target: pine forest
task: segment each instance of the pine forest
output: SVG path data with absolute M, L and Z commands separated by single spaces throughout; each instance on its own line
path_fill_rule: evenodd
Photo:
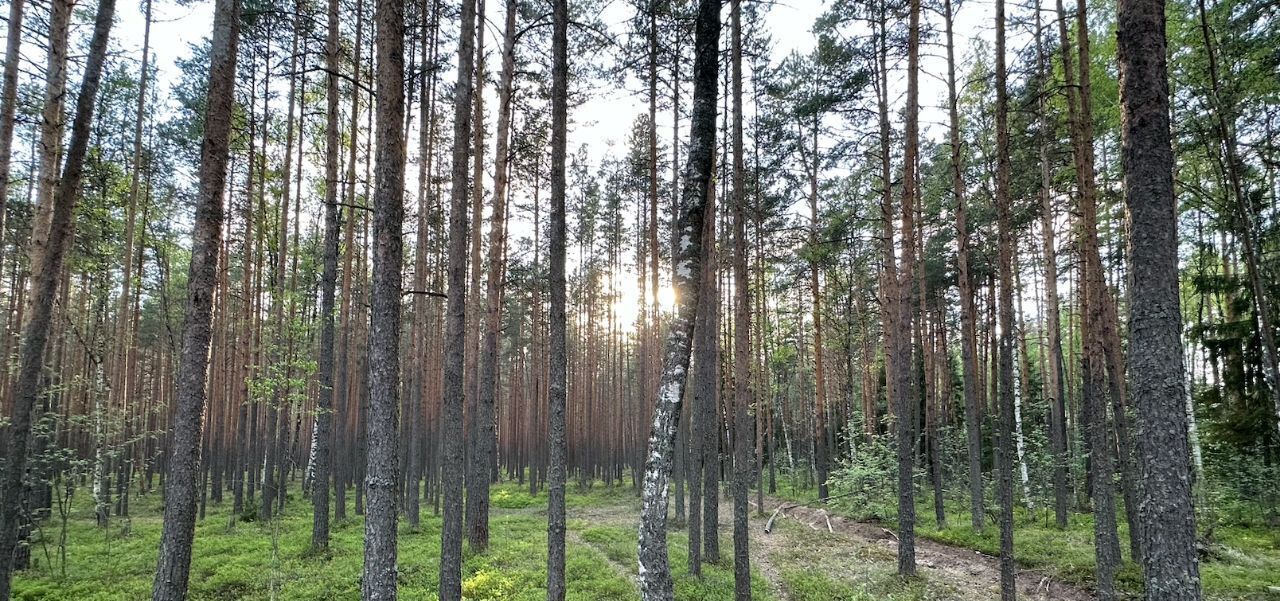
M 0 0 L 5 40 L 0 72 L 0 601 L 677 601 L 1280 600 L 1280 4 L 1258 0 Z

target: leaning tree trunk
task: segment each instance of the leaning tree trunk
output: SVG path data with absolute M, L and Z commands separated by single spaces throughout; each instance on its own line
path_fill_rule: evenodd
M 1130 297 L 1130 389 L 1136 413 L 1141 532 L 1146 595 L 1148 601 L 1198 600 L 1201 595 L 1189 456 L 1187 415 L 1184 406 L 1186 380 L 1182 353 L 1176 204 L 1173 175 L 1174 164 L 1170 128 L 1164 0 L 1119 0 L 1117 7 L 1117 44 L 1122 115 L 1124 194 L 1129 219 Z
M 234 97 L 234 81 L 240 21 L 240 0 L 218 0 L 215 7 L 204 137 L 202 144 L 199 184 L 180 360 L 175 388 L 176 410 L 171 422 L 171 456 L 165 481 L 165 511 L 157 571 L 152 594 L 153 601 L 180 601 L 186 598 L 194 530 L 200 447 L 208 355 L 211 332 L 212 303 L 222 236 L 223 204 Z
M 642 599 L 649 601 L 669 601 L 674 599 L 673 585 L 667 553 L 666 527 L 668 482 L 671 474 L 673 450 L 689 364 L 695 312 L 699 295 L 698 284 L 701 271 L 704 212 L 710 187 L 714 156 L 718 85 L 718 63 L 720 28 L 720 1 L 700 0 L 696 20 L 694 78 L 694 99 L 689 148 L 676 226 L 676 242 L 673 259 L 673 285 L 677 298 L 677 310 L 666 337 L 664 363 L 655 404 L 645 463 L 638 551 Z
M 1204 0 L 1198 0 L 1197 4 L 1200 28 L 1206 51 L 1209 76 L 1209 93 L 1221 148 L 1223 167 L 1230 185 L 1231 199 L 1228 213 L 1231 224 L 1241 244 L 1255 312 L 1261 348 L 1264 380 L 1271 392 L 1277 426 L 1280 427 L 1280 359 L 1278 355 L 1272 318 L 1272 302 L 1259 265 L 1259 238 L 1254 212 L 1242 173 L 1245 167 L 1239 155 L 1238 142 L 1233 122 L 1234 112 L 1229 104 L 1225 102 L 1220 91 L 1221 83 L 1216 50 Z
M 4 61 L 3 82 L 0 86 L 0 233 L 5 231 L 7 201 L 12 152 L 12 142 L 15 125 L 15 116 L 17 104 L 17 88 L 22 37 L 24 9 L 25 0 L 11 0 L 6 41 L 6 51 Z M 3 264 L 3 249 L 0 247 L 0 264 Z
M 464 460 L 463 449 L 464 426 L 463 422 L 466 309 L 465 305 L 468 221 L 467 207 L 468 185 L 468 152 L 471 129 L 470 109 L 474 91 L 472 71 L 474 62 L 475 5 L 473 0 L 463 0 L 458 51 L 458 76 L 454 100 L 454 131 L 452 155 L 452 188 L 450 197 L 446 312 L 441 419 L 442 468 L 441 485 L 444 500 L 439 594 L 442 601 L 461 601 L 461 587 Z
M 77 100 L 69 147 L 66 152 L 66 162 L 52 200 L 50 225 L 45 250 L 34 265 L 30 293 L 30 313 L 23 332 L 18 375 L 13 387 L 13 403 L 4 476 L 0 484 L 0 600 L 7 601 L 10 591 L 14 552 L 18 543 L 24 482 L 32 433 L 33 415 L 40 392 L 40 383 L 45 351 L 53 320 L 53 308 L 58 292 L 65 255 L 71 236 L 73 212 L 78 198 L 91 135 L 91 129 L 115 8 L 115 0 L 101 0 L 98 6 L 82 83 Z
M 566 594 L 565 496 L 567 447 L 566 442 L 567 369 L 566 322 L 566 189 L 565 174 L 568 115 L 568 35 L 569 15 L 568 0 L 553 0 L 553 11 L 551 110 L 552 114 L 550 182 L 551 194 L 549 245 L 550 261 L 550 298 L 548 417 L 548 562 L 547 601 L 564 601 Z

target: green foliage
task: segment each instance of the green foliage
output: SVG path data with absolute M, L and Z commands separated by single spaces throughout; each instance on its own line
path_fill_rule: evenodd
M 834 495 L 842 495 L 836 502 L 841 509 L 847 510 L 860 519 L 880 520 L 896 516 L 897 456 L 890 437 L 876 437 L 870 442 L 860 445 L 856 454 L 851 458 L 844 460 L 838 468 L 833 471 L 829 479 Z

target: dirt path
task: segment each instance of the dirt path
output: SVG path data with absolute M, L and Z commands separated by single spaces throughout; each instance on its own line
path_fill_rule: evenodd
M 767 581 L 774 600 L 792 601 L 791 581 L 813 575 L 865 593 L 877 599 L 901 590 L 904 585 L 896 576 L 897 534 L 878 525 L 852 520 L 815 508 L 766 497 L 764 517 L 757 513 L 753 501 L 750 527 L 752 568 Z M 916 544 L 917 564 L 921 580 L 909 586 L 918 588 L 921 598 L 940 601 L 985 601 L 999 597 L 999 559 L 970 550 L 918 538 Z M 608 561 L 609 569 L 635 583 L 636 567 L 612 559 L 602 547 L 582 537 L 581 525 L 633 528 L 637 525 L 639 507 L 631 503 L 570 509 L 567 537 L 574 545 L 597 549 Z M 1018 598 L 1036 600 L 1093 601 L 1093 595 L 1086 590 L 1057 581 L 1035 570 L 1023 569 L 1017 573 Z M 728 503 L 722 503 L 719 514 L 722 545 L 732 540 L 732 513 Z M 771 532 L 764 532 L 769 518 L 780 505 L 784 508 L 774 518 Z
M 773 534 L 766 534 L 761 531 L 753 540 L 753 546 L 760 542 L 762 547 L 804 544 L 804 539 L 824 539 L 827 543 L 805 547 L 817 553 L 848 554 L 851 550 L 857 555 L 883 558 L 895 567 L 898 542 L 895 533 L 878 525 L 854 521 L 810 507 L 773 500 L 765 502 L 767 507 L 783 507 L 775 519 Z M 990 599 L 999 597 L 999 563 L 997 558 L 974 551 L 917 538 L 916 551 L 918 571 L 925 581 L 942 585 L 938 598 L 955 599 Z M 1046 575 L 1032 570 L 1020 569 L 1016 577 L 1019 597 L 1024 599 L 1047 600 L 1091 601 L 1095 598 L 1086 590 L 1056 581 Z M 770 543 L 770 538 L 779 538 L 780 542 Z
M 750 537 L 751 561 L 754 568 L 768 581 L 771 591 L 776 599 L 780 601 L 790 601 L 790 596 L 785 586 L 781 571 L 772 558 L 781 551 L 782 537 L 771 536 L 763 531 L 765 522 L 760 518 L 754 500 L 750 504 L 752 514 L 752 518 Z M 732 513 L 728 517 L 731 526 Z M 722 518 L 722 529 L 724 523 Z

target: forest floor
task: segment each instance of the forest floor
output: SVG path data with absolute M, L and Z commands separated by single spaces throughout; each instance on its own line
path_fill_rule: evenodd
M 1237 508 L 1200 515 L 1200 571 L 1205 601 L 1280 601 L 1280 529 L 1268 526 L 1260 514 Z M 1093 586 L 1095 571 L 1092 515 L 1084 512 L 1070 512 L 1066 530 L 1053 525 L 1052 509 L 1041 502 L 1034 508 L 1016 507 L 1014 535 L 1020 598 L 1087 599 Z M 967 501 L 947 498 L 944 525 L 938 525 L 930 496 L 917 494 L 917 560 L 927 578 L 931 567 L 939 568 L 941 581 L 955 576 L 976 582 L 998 582 L 999 529 L 988 506 L 986 528 L 976 532 L 971 526 Z M 891 505 L 897 499 L 883 491 L 868 496 L 854 491 L 841 494 L 833 489 L 828 511 L 833 525 L 838 523 L 865 538 L 886 538 L 885 546 L 896 550 L 896 519 Z M 1130 555 L 1128 530 L 1122 511 L 1118 511 L 1119 531 L 1124 560 L 1117 576 L 1117 591 L 1121 598 L 1141 599 L 1141 571 Z M 814 490 L 785 486 L 779 481 L 780 504 L 799 506 L 788 511 L 809 523 L 819 519 Z
M 998 559 L 957 543 L 953 545 L 922 537 L 917 544 L 918 577 L 904 580 L 896 575 L 896 536 L 890 529 L 798 503 L 766 497 L 764 514 L 757 513 L 752 497 L 751 537 L 754 599 L 778 601 L 977 601 L 998 598 Z M 191 601 L 282 600 L 347 600 L 359 598 L 362 522 L 358 516 L 335 524 L 330 554 L 320 557 L 308 555 L 311 515 L 307 502 L 291 498 L 286 513 L 274 522 L 232 521 L 228 503 L 209 506 L 209 514 L 198 524 L 192 570 Z M 95 526 L 88 502 L 71 503 L 65 526 L 65 562 L 62 553 L 63 522 L 57 513 L 35 534 L 33 568 L 17 576 L 14 599 L 54 601 L 133 601 L 149 597 L 160 529 L 159 497 L 134 499 L 134 516 L 104 529 Z M 569 485 L 567 570 L 570 599 L 578 601 L 633 600 L 639 597 L 635 581 L 638 501 L 630 487 L 610 487 L 597 483 L 588 489 Z M 464 597 L 470 601 L 545 600 L 545 494 L 530 495 L 525 487 L 506 483 L 492 489 L 491 546 L 485 553 L 464 552 Z M 702 579 L 688 574 L 686 530 L 673 527 L 669 534 L 670 553 L 678 600 L 716 601 L 733 599 L 731 504 L 720 501 L 720 562 L 704 565 Z M 438 577 L 440 519 L 424 504 L 421 525 L 415 531 L 401 519 L 400 552 L 400 599 L 434 600 Z M 1080 601 L 1092 598 L 1084 581 L 1065 578 L 1057 570 L 1021 567 L 1018 578 L 1020 599 Z M 1219 599 L 1267 599 L 1246 594 L 1213 597 Z M 781 504 L 768 534 L 764 527 Z

